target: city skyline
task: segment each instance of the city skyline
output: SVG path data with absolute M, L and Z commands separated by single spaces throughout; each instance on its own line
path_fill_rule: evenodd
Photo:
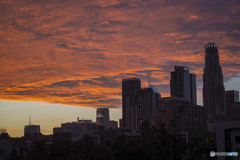
M 50 126 L 58 125 L 62 122 L 76 119 L 76 117 L 94 119 L 96 108 L 103 107 L 111 108 L 110 113 L 114 111 L 114 116 L 110 115 L 110 119 L 117 120 L 121 117 L 121 81 L 125 78 L 137 77 L 141 79 L 142 87 L 148 87 L 148 70 L 151 74 L 150 83 L 156 86 L 162 97 L 170 96 L 170 73 L 174 65 L 185 66 L 189 68 L 192 73 L 196 74 L 197 88 L 197 104 L 202 105 L 202 79 L 204 63 L 204 44 L 215 41 L 219 46 L 219 56 L 223 72 L 225 90 L 235 90 L 240 91 L 239 81 L 240 71 L 240 45 L 239 14 L 240 2 L 236 0 L 228 1 L 221 1 L 181 2 L 157 1 L 153 0 L 147 1 L 118 1 L 114 0 L 108 1 L 69 1 L 65 2 L 55 1 L 34 2 L 30 1 L 18 2 L 0 1 L 1 10 L 0 27 L 1 36 L 0 41 L 0 69 L 0 125 L 7 128 L 12 133 L 21 130 L 23 135 L 24 125 L 28 124 L 28 117 L 31 113 L 33 123 L 45 126 L 40 128 L 48 131 L 42 133 L 50 133 Z M 57 117 L 57 121 L 51 122 L 52 117 Z M 37 121 L 33 118 L 38 116 Z

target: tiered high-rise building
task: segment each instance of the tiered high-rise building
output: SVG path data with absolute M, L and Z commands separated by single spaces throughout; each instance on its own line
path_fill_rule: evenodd
M 135 90 L 140 90 L 141 88 L 141 82 L 139 78 L 131 78 L 127 79 L 123 79 L 122 82 L 122 114 L 121 127 L 124 128 L 128 128 L 127 125 L 127 124 L 131 122 L 130 120 L 131 118 L 131 112 L 133 104 L 133 95 Z M 127 104 L 128 102 L 128 106 Z
M 203 102 L 206 112 L 206 121 L 208 122 L 212 122 L 224 120 L 226 116 L 226 112 L 225 93 L 225 88 L 223 82 L 223 78 L 222 69 L 220 65 L 218 51 L 218 45 L 215 43 L 207 43 L 205 46 L 205 64 L 203 78 Z
M 171 72 L 170 89 L 171 93 L 171 97 L 175 97 L 184 98 L 189 100 L 194 104 L 198 103 L 197 102 L 196 93 L 196 75 L 194 74 L 189 73 L 189 68 L 182 66 L 175 66 L 175 71 L 173 72 Z

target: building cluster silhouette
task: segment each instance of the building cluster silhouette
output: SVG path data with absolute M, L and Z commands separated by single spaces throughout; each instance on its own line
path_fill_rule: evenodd
M 122 104 L 123 109 L 122 118 L 120 121 L 120 127 L 123 128 L 130 129 L 136 132 L 140 129 L 144 121 L 149 121 L 153 126 L 160 122 L 165 124 L 165 125 L 171 132 L 175 131 L 179 131 L 185 138 L 190 143 L 197 140 L 205 149 L 221 152 L 231 151 L 240 152 L 240 144 L 238 139 L 240 139 L 240 114 L 239 92 L 234 90 L 228 91 L 225 92 L 222 70 L 219 59 L 218 46 L 216 43 L 207 43 L 205 46 L 205 64 L 203 78 L 203 89 L 202 93 L 203 97 L 203 106 L 197 105 L 196 84 L 196 75 L 189 73 L 189 68 L 184 66 L 175 66 L 175 71 L 171 72 L 170 89 L 171 97 L 150 96 L 148 95 L 146 99 L 141 98 L 137 99 L 135 97 L 136 93 L 143 90 L 153 93 L 153 91 L 149 88 L 140 89 L 141 87 L 141 82 L 139 78 L 130 78 L 122 80 Z M 219 157 L 220 159 L 225 157 Z
M 53 135 L 43 135 L 40 131 L 40 125 L 34 125 L 30 123 L 25 126 L 24 137 L 12 139 L 7 135 L 6 130 L 2 130 L 0 141 L 0 159 L 6 159 L 7 155 L 20 155 L 25 158 L 31 150 L 31 148 L 35 141 L 42 140 L 48 144 L 58 141 L 78 142 L 79 140 L 84 139 L 84 135 L 89 135 L 92 141 L 109 149 L 115 148 L 119 143 L 118 138 L 122 136 L 126 138 L 122 142 L 127 145 L 138 139 L 138 142 L 145 143 L 146 135 L 159 135 L 155 137 L 151 137 L 155 142 L 157 137 L 162 136 L 168 132 L 171 139 L 170 150 L 165 150 L 171 158 L 173 155 L 171 149 L 174 137 L 180 137 L 188 147 L 181 159 L 190 159 L 191 154 L 200 155 L 197 159 L 208 159 L 210 151 L 221 152 L 240 152 L 240 111 L 239 92 L 234 90 L 225 92 L 222 70 L 219 60 L 218 47 L 217 43 L 207 43 L 205 46 L 205 64 L 203 78 L 203 106 L 197 105 L 196 82 L 196 75 L 189 72 L 189 68 L 184 66 L 175 66 L 175 71 L 171 71 L 170 87 L 171 97 L 161 97 L 155 86 L 150 84 L 147 88 L 142 88 L 140 79 L 135 77 L 122 80 L 122 119 L 119 120 L 119 128 L 118 122 L 110 120 L 108 108 L 97 108 L 96 113 L 96 122 L 89 120 L 77 118 L 77 121 L 73 122 L 62 123 L 60 127 L 53 128 Z M 225 157 L 218 157 L 218 159 L 225 159 Z M 165 145 L 161 141 L 160 145 Z M 164 125 L 166 130 L 162 129 Z

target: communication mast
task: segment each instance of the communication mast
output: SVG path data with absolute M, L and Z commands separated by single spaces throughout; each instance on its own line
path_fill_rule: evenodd
M 148 88 L 150 85 L 150 71 L 148 69 Z
M 6 128 L 3 127 L 3 124 L 0 130 L 0 134 L 5 133 L 6 133 Z
M 31 125 L 31 115 L 29 115 L 29 125 Z

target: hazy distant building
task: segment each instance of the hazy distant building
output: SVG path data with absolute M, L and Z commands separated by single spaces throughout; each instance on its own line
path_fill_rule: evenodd
M 53 130 L 53 134 L 60 133 L 61 133 L 61 127 L 54 127 Z
M 151 84 L 149 84 L 149 88 L 153 88 L 152 89 L 154 93 L 158 93 L 160 96 L 161 99 L 161 96 L 156 87 L 157 86 L 155 86 Z
M 110 123 L 110 128 L 114 129 L 118 128 L 118 122 L 116 121 L 111 120 Z
M 70 132 L 71 133 L 75 136 L 82 136 L 82 128 L 83 124 L 82 123 L 74 122 L 68 122 L 66 123 L 62 123 L 61 126 L 61 133 L 66 133 Z
M 195 104 L 197 103 L 196 92 L 196 75 L 194 74 L 189 73 L 189 68 L 182 66 L 175 66 L 175 71 L 171 72 L 170 88 L 171 96 L 172 97 L 178 97 L 188 99 L 193 103 Z
M 223 82 L 223 78 L 222 69 L 220 65 L 218 51 L 218 45 L 215 43 L 209 43 L 205 45 L 205 64 L 203 78 L 203 103 L 206 110 L 206 121 L 209 122 L 220 121 L 225 119 L 226 115 L 226 109 L 225 94 L 225 90 Z
M 36 125 L 28 124 L 30 125 L 25 125 L 24 132 L 24 136 L 30 136 L 28 135 L 33 136 L 40 134 L 41 134 L 40 131 L 40 125 Z
M 62 123 L 61 126 L 61 133 L 72 133 L 73 139 L 73 141 L 77 140 L 83 136 L 85 134 L 91 134 L 92 132 L 97 130 L 97 126 L 95 122 L 92 122 L 92 120 L 79 120 L 79 117 L 77 121 L 78 122 L 74 122 Z
M 29 125 L 25 125 L 24 130 L 24 134 L 25 138 L 27 136 L 36 136 L 40 134 L 41 134 L 40 129 L 40 125 L 35 125 L 31 124 L 31 115 L 29 115 Z
M 159 100 L 161 97 L 161 95 L 158 91 L 156 86 L 149 84 L 149 87 L 147 88 L 151 88 L 155 94 L 157 100 Z M 158 107 L 158 103 L 157 102 L 156 109 Z
M 108 108 L 97 108 L 96 113 L 96 124 L 101 126 L 105 126 L 105 130 L 109 128 L 110 126 L 109 110 Z
M 122 122 L 121 124 L 122 128 L 127 128 L 127 124 L 132 123 L 130 122 L 131 118 L 131 112 L 133 104 L 133 95 L 135 90 L 140 90 L 141 88 L 141 82 L 139 78 L 130 78 L 128 79 L 123 79 L 122 82 Z M 126 104 L 127 102 L 128 104 L 128 105 Z

